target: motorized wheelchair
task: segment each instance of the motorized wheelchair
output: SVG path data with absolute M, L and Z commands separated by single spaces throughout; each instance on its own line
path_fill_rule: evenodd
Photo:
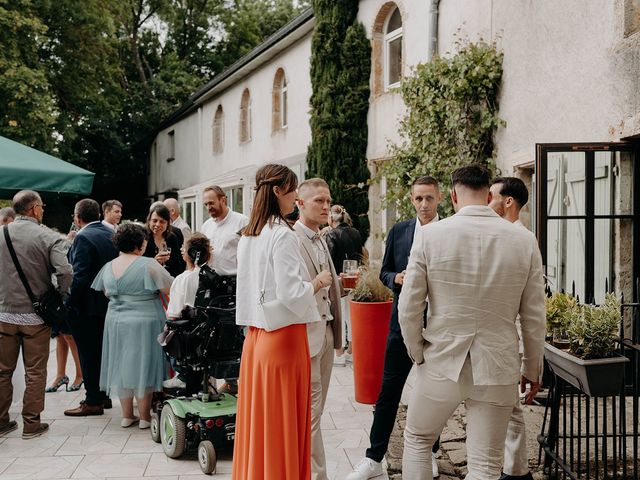
M 198 458 L 202 471 L 207 474 L 214 472 L 217 460 L 216 448 L 232 447 L 235 436 L 236 396 L 218 393 L 214 379 L 238 378 L 243 337 L 242 330 L 235 324 L 235 278 L 220 276 L 205 264 L 200 270 L 195 306 L 185 309 L 180 320 L 167 320 L 164 335 L 163 348 L 167 357 L 186 384 L 184 389 L 166 390 L 155 398 L 152 405 L 151 434 L 153 440 L 162 444 L 165 454 L 173 459 L 181 456 L 185 450 L 197 446 Z

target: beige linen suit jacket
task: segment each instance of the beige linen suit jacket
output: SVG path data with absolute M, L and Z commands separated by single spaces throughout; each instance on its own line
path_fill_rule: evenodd
M 489 206 L 465 206 L 455 215 L 421 229 L 413 245 L 399 302 L 399 323 L 410 357 L 418 364 L 424 361 L 428 369 L 456 382 L 466 358 L 470 354 L 474 385 L 506 385 L 518 383 L 521 374 L 536 381 L 542 372 L 545 329 L 545 312 L 542 262 L 536 239 L 532 233 L 501 218 Z M 521 323 L 524 354 L 521 362 L 518 350 L 518 334 L 515 323 L 519 313 Z M 426 295 L 429 299 L 429 312 L 426 329 L 422 329 Z
M 331 324 L 334 338 L 334 349 L 342 347 L 342 331 L 341 308 L 340 300 L 342 291 L 340 283 L 330 256 L 328 248 L 323 238 L 320 239 L 327 253 L 327 257 L 333 278 L 333 283 L 329 289 L 329 299 L 331 303 L 330 310 L 333 320 Z M 327 319 L 326 304 L 326 289 L 320 289 L 315 295 L 320 315 L 322 320 L 319 322 L 307 323 L 308 340 L 311 358 L 315 356 L 319 353 L 325 338 L 326 323 Z M 299 238 L 301 246 L 301 253 L 306 265 L 310 278 L 302 278 L 308 282 L 321 272 L 321 270 L 312 242 L 297 222 L 293 227 Z

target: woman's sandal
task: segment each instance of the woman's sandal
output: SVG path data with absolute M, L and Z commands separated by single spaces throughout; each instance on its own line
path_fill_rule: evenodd
M 69 378 L 65 375 L 57 380 L 52 386 L 46 388 L 44 392 L 49 393 L 55 392 L 63 385 L 67 385 L 68 387 L 69 382 Z
M 82 379 L 80 382 L 81 383 L 68 385 L 68 380 L 66 390 L 68 392 L 74 392 L 80 390 L 84 382 Z

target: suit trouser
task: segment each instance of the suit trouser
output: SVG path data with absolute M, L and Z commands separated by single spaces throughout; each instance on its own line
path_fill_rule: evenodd
M 311 476 L 312 480 L 327 480 L 326 463 L 321 427 L 321 419 L 328 392 L 334 358 L 334 342 L 333 331 L 330 324 L 328 324 L 325 331 L 325 337 L 323 345 L 319 353 L 311 358 Z
M 417 367 L 417 380 L 410 399 L 404 436 L 403 477 L 414 480 L 432 480 L 431 445 L 440 434 L 450 416 L 462 401 L 465 401 L 467 422 L 467 480 L 496 480 L 500 475 L 503 458 L 504 446 L 508 422 L 518 397 L 517 385 L 502 385 L 496 386 L 474 385 L 470 358 L 468 355 L 457 382 L 452 381 L 431 370 L 427 362 Z
M 15 369 L 21 346 L 25 370 L 26 386 L 23 398 L 22 414 L 24 425 L 24 433 L 34 432 L 40 426 L 40 415 L 44 408 L 44 404 L 51 328 L 43 324 L 37 325 L 17 325 L 0 322 L 0 426 L 10 421 L 9 411 L 12 401 L 13 388 L 12 377 Z
M 529 472 L 528 461 L 528 457 L 526 445 L 526 432 L 524 414 L 520 403 L 518 400 L 512 411 L 508 426 L 506 440 L 505 440 L 503 472 L 508 475 L 515 476 L 521 476 L 525 475 Z
M 386 453 L 395 422 L 398 408 L 406 381 L 412 367 L 413 363 L 408 355 L 405 344 L 401 337 L 393 334 L 388 336 L 385 354 L 385 359 L 381 391 L 375 405 L 374 418 L 370 433 L 370 447 L 366 452 L 366 457 L 380 463 Z M 435 454 L 439 448 L 439 439 L 433 443 L 432 450 Z
M 100 390 L 99 382 L 100 376 L 104 327 L 104 318 L 97 316 L 84 316 L 81 318 L 74 318 L 70 320 L 70 327 L 78 349 L 79 356 L 86 393 L 85 401 L 87 405 L 102 405 L 104 401 L 107 397 L 105 392 Z

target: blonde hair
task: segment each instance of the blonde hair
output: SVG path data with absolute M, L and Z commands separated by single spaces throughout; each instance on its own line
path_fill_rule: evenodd
M 332 221 L 339 224 L 344 223 L 348 224 L 350 226 L 354 226 L 351 218 L 344 206 L 338 205 L 333 205 L 331 208 L 331 217 Z

